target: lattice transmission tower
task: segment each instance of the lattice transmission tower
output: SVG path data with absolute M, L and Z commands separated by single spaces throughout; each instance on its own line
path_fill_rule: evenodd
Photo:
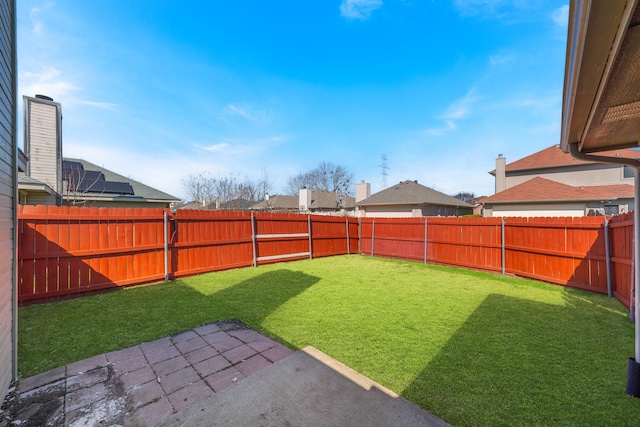
M 387 157 L 384 153 L 381 157 L 382 162 L 379 166 L 381 169 L 382 184 L 382 188 L 383 190 L 387 188 L 388 186 L 388 173 L 389 167 L 387 163 Z

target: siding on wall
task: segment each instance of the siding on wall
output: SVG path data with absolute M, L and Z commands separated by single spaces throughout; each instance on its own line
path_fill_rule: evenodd
M 43 193 L 30 193 L 25 197 L 21 198 L 21 204 L 40 205 L 54 206 L 57 205 L 57 200 L 55 195 L 42 192 Z
M 623 167 L 619 165 L 601 164 L 586 164 L 579 167 L 566 168 L 544 168 L 533 171 L 511 171 L 507 173 L 506 182 L 506 188 L 510 188 L 527 181 L 535 177 L 540 177 L 574 186 L 581 186 L 602 185 L 609 185 L 626 184 L 633 185 L 633 178 L 623 178 Z
M 15 142 L 15 6 L 15 0 L 0 0 L 0 148 L 0 401 L 3 400 L 11 381 L 15 376 L 15 353 L 16 343 L 14 318 L 15 310 L 15 238 L 14 221 L 16 213 L 15 202 L 16 175 Z
M 551 203 L 547 204 L 531 204 L 493 205 L 492 210 L 492 217 L 579 217 L 585 215 L 586 203 L 558 203 L 556 204 Z

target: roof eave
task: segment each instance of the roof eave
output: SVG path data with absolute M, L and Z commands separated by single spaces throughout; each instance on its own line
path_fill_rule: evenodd
M 566 199 L 552 199 L 538 200 L 536 199 L 532 200 L 490 201 L 484 201 L 481 203 L 486 204 L 494 205 L 497 204 L 529 204 L 552 203 L 573 203 L 601 201 L 614 201 L 624 199 L 633 199 L 633 196 L 616 196 L 614 197 L 586 198 Z
M 53 194 L 53 191 L 48 185 L 44 184 L 41 185 L 37 184 L 29 184 L 19 183 L 18 188 L 19 191 L 26 191 L 41 192 L 49 194 Z
M 606 132 L 611 125 L 603 122 L 602 112 L 620 102 L 627 104 L 634 100 L 621 101 L 619 97 L 609 97 L 609 105 L 605 105 L 605 94 L 625 83 L 629 88 L 629 76 L 626 72 L 625 64 L 619 65 L 617 61 L 621 51 L 634 53 L 639 48 L 636 43 L 630 42 L 624 43 L 638 0 L 610 0 L 606 1 L 574 0 L 570 3 L 562 113 L 561 150 L 569 152 L 569 144 L 578 143 L 579 151 L 586 153 L 638 146 L 638 134 L 634 132 L 640 122 L 637 117 L 627 121 L 627 135 L 620 131 L 612 133 Z M 596 137 L 584 142 L 596 131 L 605 137 Z M 638 75 L 632 75 L 636 80 Z

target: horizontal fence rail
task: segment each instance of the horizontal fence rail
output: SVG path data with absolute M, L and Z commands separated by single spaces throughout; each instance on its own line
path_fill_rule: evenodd
M 613 295 L 629 308 L 631 303 L 633 215 L 625 214 L 610 218 L 605 225 L 605 217 L 557 218 L 358 218 L 339 216 L 231 211 L 170 210 L 142 208 L 110 208 L 18 206 L 18 271 L 20 304 L 27 304 L 136 284 L 149 283 L 203 273 L 294 260 L 349 254 L 360 254 L 463 267 L 520 276 Z
M 182 210 L 172 213 L 168 210 L 143 208 L 107 208 L 32 206 L 25 205 L 18 208 L 18 266 L 19 300 L 22 305 L 131 285 L 154 282 L 214 271 L 299 259 L 357 253 L 358 239 L 358 219 L 332 216 L 279 213 L 252 213 L 241 211 L 216 211 Z

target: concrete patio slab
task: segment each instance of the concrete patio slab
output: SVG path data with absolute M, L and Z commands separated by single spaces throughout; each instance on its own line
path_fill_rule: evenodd
M 444 427 L 448 424 L 385 388 L 312 347 L 308 347 L 242 380 L 236 387 L 226 389 L 204 399 L 199 403 L 173 415 L 160 425 L 164 427 L 209 426 L 243 426 L 247 427 L 278 426 L 421 426 Z

